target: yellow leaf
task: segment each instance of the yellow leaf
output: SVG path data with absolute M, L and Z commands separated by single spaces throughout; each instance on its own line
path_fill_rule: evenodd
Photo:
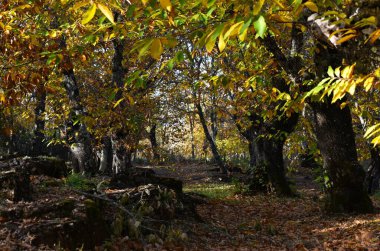
M 364 85 L 365 91 L 366 91 L 368 92 L 371 88 L 374 83 L 375 78 L 371 76 L 372 77 L 367 78 L 364 83 Z
M 52 30 L 49 34 L 50 38 L 54 38 L 57 37 L 57 31 L 56 30 Z
M 369 138 L 371 137 L 378 132 L 380 125 L 380 123 L 376 124 L 368 128 L 364 135 L 365 138 Z
M 257 15 L 260 12 L 265 1 L 266 0 L 259 0 L 255 1 L 255 3 L 253 9 L 253 15 Z
M 0 93 L 0 103 L 5 103 L 6 101 L 5 95 L 2 93 Z
M 119 99 L 114 105 L 113 108 L 115 108 L 125 99 L 123 98 Z
M 151 45 L 150 52 L 151 55 L 154 59 L 159 60 L 163 51 L 163 47 L 160 39 L 156 38 L 157 39 L 154 39 Z
M 241 21 L 231 26 L 228 30 L 224 35 L 224 39 L 226 39 L 231 36 L 237 35 L 239 32 L 241 28 L 244 23 L 244 21 Z
M 370 34 L 370 40 L 369 40 L 371 44 L 374 44 L 375 43 L 378 38 L 379 40 L 380 34 L 380 29 L 377 29 L 377 30 Z
M 165 9 L 170 12 L 172 11 L 172 5 L 170 0 L 160 0 L 160 4 L 163 9 Z
M 134 105 L 135 103 L 135 102 L 132 96 L 128 95 L 127 97 L 130 105 Z
M 80 1 L 82 2 L 77 2 L 72 6 L 74 7 L 72 7 L 74 11 L 75 11 L 84 6 L 90 3 L 88 2 L 90 1 Z
M 374 75 L 378 78 L 380 78 L 380 67 L 376 69 L 374 73 Z
M 373 144 L 375 145 L 373 146 L 378 146 L 376 145 L 380 144 L 380 136 L 378 136 L 374 138 L 371 142 Z
M 356 87 L 356 83 L 354 82 L 352 82 L 349 86 L 348 93 L 351 93 L 349 94 L 354 95 Z
M 61 4 L 64 5 L 66 5 L 68 1 L 69 0 L 61 0 Z
M 335 70 L 335 76 L 339 78 L 340 76 L 340 67 L 337 67 Z
M 213 49 L 215 44 L 215 39 L 212 38 L 212 34 L 210 34 L 208 38 L 206 40 L 206 46 L 205 44 L 206 49 L 209 53 L 212 52 Z
M 341 44 L 357 36 L 356 34 L 351 34 L 346 36 L 345 36 L 337 41 L 336 44 Z
M 226 45 L 223 34 L 221 33 L 219 36 L 218 47 L 221 53 L 224 49 L 225 49 Z
M 100 10 L 107 18 L 112 24 L 115 24 L 114 19 L 114 17 L 112 13 L 108 7 L 104 5 L 98 3 L 97 6 Z
M 91 21 L 95 15 L 96 11 L 96 5 L 94 4 L 92 4 L 90 8 L 83 14 L 81 23 L 83 24 L 81 25 L 84 25 Z
M 345 67 L 342 72 L 342 74 L 341 74 L 343 78 L 347 79 L 351 79 L 351 78 L 353 74 L 354 69 L 356 64 L 353 64 L 353 65 Z
M 241 34 L 240 33 L 238 37 L 240 41 L 244 41 L 247 36 L 248 30 L 249 29 L 245 29 Z
M 277 5 L 283 9 L 285 9 L 285 7 L 280 1 L 276 0 L 275 1 L 275 2 Z
M 318 12 L 318 8 L 316 4 L 313 2 L 309 1 L 303 4 L 309 9 L 314 12 Z

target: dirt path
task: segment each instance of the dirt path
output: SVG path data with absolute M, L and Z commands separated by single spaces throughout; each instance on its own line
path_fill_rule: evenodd
M 291 174 L 291 179 L 295 183 L 300 194 L 299 198 L 278 198 L 268 195 L 246 196 L 235 195 L 221 200 L 209 200 L 205 203 L 198 205 L 196 209 L 204 222 L 182 222 L 188 230 L 188 240 L 187 249 L 192 250 L 374 250 L 380 250 L 380 213 L 357 216 L 353 215 L 327 216 L 322 213 L 319 188 L 312 180 L 310 171 L 306 170 L 299 174 Z M 155 167 L 154 170 L 160 175 L 182 179 L 185 186 L 197 184 L 199 185 L 220 182 L 216 173 L 207 171 L 215 167 L 207 165 L 183 165 L 175 167 Z

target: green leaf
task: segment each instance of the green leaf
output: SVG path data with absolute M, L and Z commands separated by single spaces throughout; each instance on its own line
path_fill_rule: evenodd
M 46 62 L 47 65 L 49 65 L 55 61 L 57 57 L 56 54 L 50 54 Z
M 90 8 L 83 14 L 81 23 L 83 24 L 81 25 L 84 25 L 91 21 L 95 15 L 96 11 L 96 5 L 94 4 L 92 4 Z
M 114 19 L 114 17 L 112 13 L 108 7 L 99 3 L 98 2 L 97 6 L 100 10 L 107 18 L 112 24 L 115 24 Z
M 138 49 L 139 49 L 139 54 L 138 56 L 140 57 L 144 55 L 150 47 L 151 43 L 152 45 L 153 39 L 148 39 L 146 40 L 140 45 Z M 133 50 L 132 48 L 132 50 L 131 53 Z
M 264 37 L 267 27 L 265 20 L 263 16 L 260 16 L 254 23 L 254 27 L 256 31 L 256 38 L 261 37 L 259 38 L 264 38 Z

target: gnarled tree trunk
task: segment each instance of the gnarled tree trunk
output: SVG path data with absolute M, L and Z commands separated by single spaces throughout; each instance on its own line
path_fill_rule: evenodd
M 313 110 L 313 122 L 318 143 L 323 159 L 323 166 L 327 173 L 330 180 L 327 185 L 327 196 L 325 206 L 328 212 L 358 212 L 360 213 L 371 212 L 373 209 L 371 201 L 367 193 L 364 188 L 364 184 L 365 172 L 358 162 L 355 141 L 355 135 L 353 131 L 350 109 L 346 106 L 344 109 L 340 109 L 339 103 L 332 104 L 328 103 L 311 103 Z

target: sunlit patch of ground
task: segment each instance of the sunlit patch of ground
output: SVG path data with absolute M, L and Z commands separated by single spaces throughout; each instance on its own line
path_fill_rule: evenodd
M 189 250 L 360 250 L 375 251 L 380 250 L 380 196 L 376 195 L 372 198 L 377 209 L 377 213 L 361 215 L 343 215 L 327 216 L 322 211 L 321 192 L 318 185 L 314 183 L 311 173 L 300 173 L 292 174 L 291 177 L 300 196 L 296 198 L 279 198 L 269 195 L 243 196 L 234 194 L 237 184 L 217 182 L 202 182 L 208 177 L 198 178 L 196 182 L 190 178 L 194 176 L 193 170 L 198 174 L 211 175 L 204 170 L 211 168 L 206 166 L 193 166 L 186 170 L 186 166 L 178 167 L 177 178 L 181 178 L 184 182 L 184 191 L 200 194 L 206 198 L 207 203 L 198 205 L 196 209 L 203 222 L 182 222 L 187 225 L 189 239 L 185 247 Z M 186 172 L 188 172 L 190 177 L 185 177 Z M 174 177 L 176 172 L 171 173 Z

